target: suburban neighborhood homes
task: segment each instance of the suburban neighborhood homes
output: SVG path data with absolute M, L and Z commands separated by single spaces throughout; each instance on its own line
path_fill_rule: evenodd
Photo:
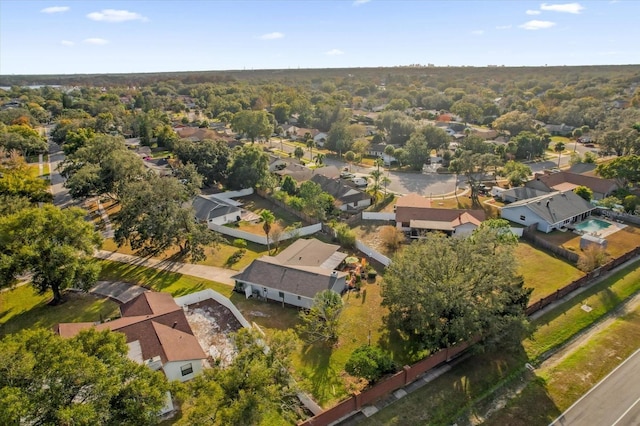
M 481 210 L 471 210 L 449 209 L 432 208 L 429 200 L 417 194 L 412 193 L 400 198 L 397 202 L 395 208 L 395 218 L 397 228 L 408 234 L 412 238 L 419 238 L 424 232 L 435 231 L 443 232 L 450 236 L 465 236 L 471 234 L 481 223 L 485 218 L 485 213 Z
M 157 292 L 144 292 L 134 299 L 120 306 L 121 318 L 100 324 L 88 323 L 59 323 L 54 330 L 63 338 L 71 338 L 83 330 L 94 327 L 98 330 L 109 330 L 123 333 L 126 337 L 127 344 L 129 348 L 129 358 L 154 370 L 162 370 L 169 380 L 188 381 L 201 372 L 204 367 L 207 356 L 193 333 L 182 307 L 178 306 L 170 294 Z
M 398 161 L 394 156 L 386 154 L 384 151 L 387 146 L 393 146 L 395 150 L 396 146 L 394 145 L 383 143 L 379 143 L 377 144 L 371 144 L 366 154 L 375 157 L 382 158 L 384 166 L 389 166 L 393 162 Z
M 601 178 L 563 171 L 562 172 L 543 174 L 536 173 L 533 179 L 525 183 L 525 186 L 531 188 L 547 192 L 556 191 L 565 191 L 572 190 L 580 186 L 585 186 L 593 191 L 593 199 L 600 200 L 607 197 L 619 188 L 615 180 Z
M 581 221 L 590 216 L 595 207 L 590 203 L 572 191 L 568 190 L 563 192 L 558 191 L 536 197 L 515 202 L 505 206 L 500 211 L 501 217 L 510 221 L 526 226 L 536 224 L 537 230 L 547 233 L 557 229 L 562 229 L 573 223 Z
M 335 166 L 325 166 L 312 169 L 301 164 L 297 160 L 289 159 L 285 159 L 274 157 L 271 162 L 269 168 L 272 172 L 282 177 L 288 175 L 292 177 L 295 181 L 299 183 L 310 180 L 313 176 L 320 175 L 332 179 L 340 177 L 340 170 Z
M 291 139 L 297 141 L 304 141 L 307 134 L 309 134 L 315 143 L 319 146 L 323 146 L 327 138 L 328 134 L 317 129 L 299 127 L 290 124 L 286 124 L 281 126 L 285 134 Z
M 371 196 L 368 194 L 350 185 L 339 179 L 326 177 L 322 175 L 316 174 L 310 180 L 318 184 L 323 191 L 334 197 L 337 209 L 344 211 L 351 211 L 365 208 L 371 205 Z
M 232 277 L 236 282 L 234 290 L 245 294 L 247 298 L 252 297 L 267 299 L 302 308 L 311 308 L 314 297 L 318 292 L 329 289 L 340 294 L 345 290 L 347 273 L 335 270 L 348 255 L 338 251 L 340 246 L 324 243 L 316 239 L 299 239 L 276 256 L 264 256 L 255 260 L 241 272 Z

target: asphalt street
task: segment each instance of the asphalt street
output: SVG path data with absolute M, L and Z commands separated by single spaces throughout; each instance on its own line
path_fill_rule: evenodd
M 555 420 L 550 426 L 636 426 L 640 424 L 640 350 L 638 350 L 628 358 Z

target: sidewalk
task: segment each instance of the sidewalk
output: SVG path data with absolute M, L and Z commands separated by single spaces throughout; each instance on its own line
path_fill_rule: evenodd
M 167 271 L 176 272 L 218 282 L 229 285 L 234 285 L 235 281 L 230 277 L 238 273 L 238 271 L 211 266 L 197 265 L 171 261 L 154 258 L 146 258 L 101 250 L 94 253 L 94 257 L 133 265 L 137 265 Z

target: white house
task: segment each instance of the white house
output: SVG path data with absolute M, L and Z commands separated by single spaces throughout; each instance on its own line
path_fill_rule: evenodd
M 340 246 L 324 243 L 315 239 L 300 239 L 276 256 L 264 256 L 255 260 L 241 272 L 233 276 L 236 282 L 234 290 L 245 294 L 247 298 L 253 297 L 276 301 L 303 308 L 311 308 L 313 299 L 318 292 L 328 289 L 340 294 L 346 287 L 346 281 L 347 273 L 334 270 L 348 255 L 337 251 Z
M 224 224 L 237 222 L 241 220 L 243 210 L 239 207 L 239 203 L 230 199 L 224 199 L 211 195 L 207 196 L 203 195 L 197 195 L 192 201 L 192 206 L 195 213 L 195 217 L 198 222 L 206 222 L 207 224 L 224 225 Z
M 313 137 L 314 143 L 315 141 L 316 146 L 321 147 L 323 147 L 328 137 L 328 134 L 324 132 L 319 132 Z
M 393 155 L 389 155 L 384 152 L 386 147 L 390 144 L 383 143 L 374 144 L 370 145 L 366 155 L 382 158 L 385 166 L 389 166 L 392 162 L 397 161 Z M 395 150 L 395 145 L 389 145 L 394 147 Z
M 559 192 L 559 191 L 536 197 L 515 202 L 505 206 L 500 211 L 501 217 L 516 223 L 527 226 L 537 224 L 537 229 L 542 232 L 548 233 L 552 231 L 582 220 L 589 216 L 595 207 L 572 191 Z

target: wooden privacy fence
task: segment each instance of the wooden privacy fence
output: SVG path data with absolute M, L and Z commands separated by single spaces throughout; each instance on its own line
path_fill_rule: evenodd
M 359 410 L 364 406 L 375 402 L 384 396 L 413 382 L 421 375 L 458 355 L 478 341 L 477 339 L 469 343 L 465 342 L 447 349 L 443 349 L 424 359 L 410 366 L 406 366 L 399 372 L 383 380 L 360 393 L 356 393 L 347 399 L 313 417 L 299 423 L 299 426 L 323 426 L 337 421 Z M 558 290 L 553 294 L 541 299 L 527 307 L 526 314 L 530 315 L 545 307 L 580 287 L 585 286 L 604 272 L 609 271 L 635 257 L 640 255 L 640 247 L 637 248 L 589 273 Z
M 549 242 L 535 235 L 537 225 L 533 224 L 524 229 L 522 234 L 522 238 L 529 242 L 536 247 L 544 249 L 551 252 L 560 257 L 566 260 L 575 264 L 578 262 L 579 258 L 578 254 L 565 249 Z
M 557 290 L 556 292 L 529 305 L 526 310 L 527 315 L 530 315 L 549 305 L 555 301 L 560 299 L 578 288 L 586 285 L 603 273 L 609 271 L 633 258 L 634 257 L 640 255 L 640 247 L 636 247 L 635 249 L 605 264 L 593 271 L 588 273 L 584 276 L 575 280 L 566 286 Z
M 413 382 L 421 375 L 439 365 L 455 357 L 476 342 L 468 343 L 465 342 L 449 348 L 443 349 L 424 359 L 410 366 L 406 366 L 399 372 L 381 381 L 360 393 L 356 393 L 347 399 L 342 401 L 333 407 L 313 417 L 299 423 L 299 426 L 324 426 L 345 417 L 355 411 L 359 410 L 364 406 L 372 403 L 384 396 Z

